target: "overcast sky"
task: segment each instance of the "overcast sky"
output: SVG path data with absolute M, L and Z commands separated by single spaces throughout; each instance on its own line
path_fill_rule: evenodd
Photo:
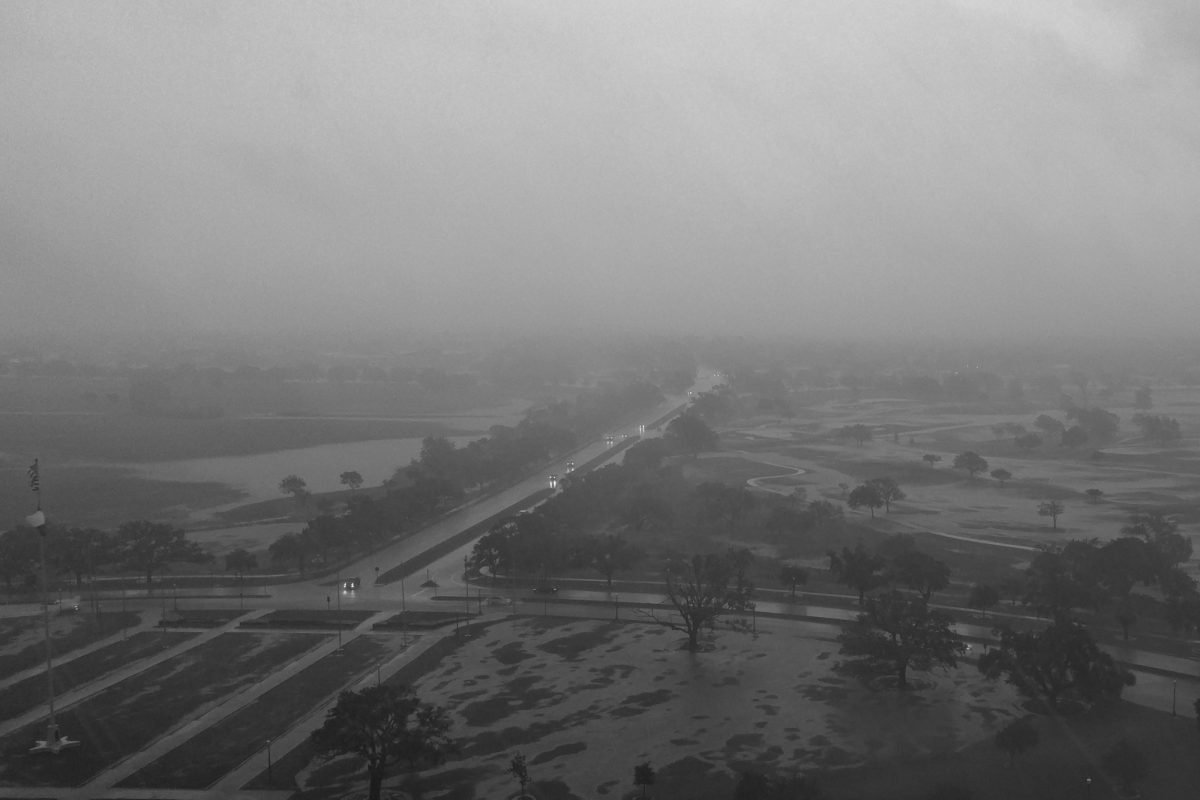
M 1200 4 L 1192 0 L 791 0 L 787 2 L 365 2 L 9 2 L 0 3 L 0 329 L 46 325 L 220 328 L 501 324 L 896 336 L 1195 332 L 1200 326 Z

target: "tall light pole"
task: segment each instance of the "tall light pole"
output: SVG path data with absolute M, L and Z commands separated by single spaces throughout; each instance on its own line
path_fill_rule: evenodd
M 464 554 L 463 559 L 464 571 L 463 575 L 465 591 L 465 612 L 468 618 L 470 615 L 470 610 L 469 591 L 470 587 L 468 573 L 468 557 Z
M 37 510 L 27 518 L 27 522 L 39 532 L 39 553 L 41 572 L 44 635 L 46 666 L 48 715 L 45 740 L 35 740 L 35 744 L 30 753 L 43 753 L 58 754 L 63 749 L 78 746 L 79 742 L 60 735 L 56 719 L 52 659 L 53 648 L 50 635 L 48 577 L 45 554 L 45 542 L 47 521 L 41 507 L 39 466 L 36 458 L 28 471 L 30 487 L 37 497 Z
M 404 578 L 404 566 L 402 561 L 400 567 L 401 601 L 402 599 L 402 613 L 406 612 L 406 596 Z
M 336 584 L 335 589 L 337 600 L 337 615 L 335 620 L 335 624 L 337 628 L 337 639 L 338 643 L 337 652 L 340 653 L 342 648 L 341 598 L 342 586 L 340 578 L 340 569 L 336 575 Z

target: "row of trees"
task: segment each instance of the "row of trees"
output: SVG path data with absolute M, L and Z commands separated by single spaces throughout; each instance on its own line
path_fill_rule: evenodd
M 188 538 L 183 530 L 167 524 L 141 520 L 125 522 L 112 532 L 93 528 L 63 528 L 48 525 L 45 539 L 47 566 L 56 575 L 71 575 L 77 587 L 83 586 L 84 577 L 111 569 L 144 575 L 147 585 L 151 584 L 153 576 L 178 563 L 209 563 L 213 557 Z M 23 526 L 0 533 L 0 574 L 8 590 L 33 590 L 37 587 L 39 571 L 39 534 L 37 530 Z M 235 551 L 230 569 L 238 569 L 248 555 L 243 551 Z
M 1200 629 L 1200 600 L 1195 581 L 1180 568 L 1192 555 L 1191 539 L 1178 532 L 1176 522 L 1155 511 L 1134 512 L 1118 538 L 1102 543 L 1097 540 L 1075 540 L 1061 547 L 1043 549 L 1032 561 L 1025 573 L 1025 584 L 1020 588 L 1022 601 L 1041 614 L 1054 616 L 1076 608 L 1088 608 L 1098 613 L 1109 608 L 1126 635 L 1138 618 L 1137 608 L 1151 608 L 1158 600 L 1133 591 L 1138 586 L 1156 586 L 1162 598 L 1168 623 L 1178 630 Z
M 1033 425 L 1038 431 L 1030 431 L 1024 425 L 1013 422 L 998 423 L 991 428 L 997 439 L 1012 437 L 1014 444 L 1022 450 L 1031 451 L 1041 446 L 1044 442 L 1057 440 L 1059 446 L 1074 449 L 1089 443 L 1101 445 L 1112 442 L 1119 430 L 1120 417 L 1102 408 L 1072 405 L 1066 409 L 1064 420 L 1042 413 L 1035 419 Z M 1177 442 L 1183 437 L 1178 420 L 1164 415 L 1137 413 L 1131 419 L 1146 440 L 1164 446 Z
M 606 385 L 580 395 L 577 399 L 531 410 L 517 426 L 493 426 L 487 435 L 460 447 L 442 437 L 427 437 L 417 458 L 399 469 L 384 484 L 382 493 L 356 493 L 362 482 L 361 474 L 350 470 L 341 474 L 341 482 L 353 491 L 341 514 L 327 510 L 308 521 L 304 529 L 282 535 L 268 547 L 273 562 L 294 565 L 302 575 L 308 563 L 318 556 L 322 562 L 370 549 L 463 501 L 469 491 L 480 491 L 512 480 L 550 457 L 569 451 L 581 436 L 660 400 L 662 395 L 653 385 L 637 381 L 619 385 Z M 307 485 L 301 477 L 292 474 L 279 483 L 281 492 L 293 495 L 301 506 L 307 503 Z
M 876 551 L 860 545 L 829 553 L 830 570 L 838 580 L 858 591 L 862 614 L 839 638 L 843 660 L 838 669 L 865 678 L 889 676 L 899 688 L 907 687 L 910 669 L 926 671 L 935 667 L 954 668 L 967 647 L 953 628 L 953 616 L 930 605 L 933 594 L 949 585 L 950 571 L 947 565 L 917 549 L 909 536 L 890 536 Z M 1071 616 L 1070 605 L 1055 606 L 1052 624 L 1034 631 L 998 627 L 999 645 L 984 652 L 978 666 L 988 678 L 1004 678 L 1028 696 L 1042 700 L 1056 710 L 1067 700 L 1089 704 L 1119 697 L 1123 687 L 1132 683 L 1133 677 L 1099 649 L 1085 627 Z M 991 605 L 998 600 L 998 592 L 973 592 L 972 601 Z M 1041 575 L 1031 566 L 1031 583 Z

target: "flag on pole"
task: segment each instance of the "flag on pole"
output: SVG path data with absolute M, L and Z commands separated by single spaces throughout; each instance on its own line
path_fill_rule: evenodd
M 35 492 L 40 492 L 40 483 L 38 459 L 35 459 L 28 469 L 29 482 L 31 491 Z

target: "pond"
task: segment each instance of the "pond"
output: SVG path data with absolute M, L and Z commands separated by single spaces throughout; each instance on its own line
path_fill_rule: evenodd
M 148 463 L 134 465 L 142 476 L 157 480 L 191 482 L 219 482 L 245 492 L 248 496 L 234 505 L 280 498 L 279 482 L 288 475 L 294 474 L 303 478 L 310 492 L 326 492 L 346 489 L 340 482 L 341 472 L 352 470 L 361 473 L 365 486 L 377 486 L 390 477 L 396 468 L 407 465 L 419 455 L 422 445 L 421 437 L 331 444 L 250 455 L 204 458 Z M 484 434 L 446 438 L 460 447 Z

